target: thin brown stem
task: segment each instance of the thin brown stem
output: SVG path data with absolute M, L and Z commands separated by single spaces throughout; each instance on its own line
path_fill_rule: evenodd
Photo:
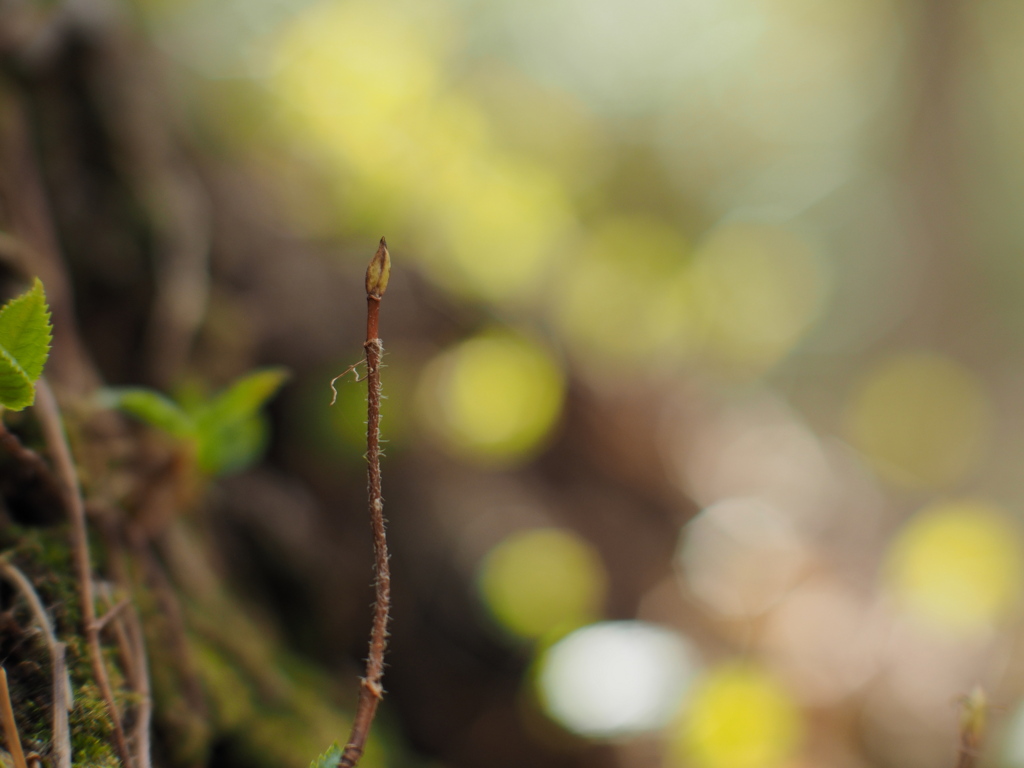
M 367 295 L 367 344 L 372 340 L 377 339 L 379 335 L 378 327 L 379 321 L 380 297 L 376 297 L 372 295 Z
M 54 765 L 58 768 L 72 768 L 72 752 L 68 714 L 73 708 L 73 702 L 70 678 L 66 663 L 66 643 L 58 642 L 55 647 L 53 655 L 53 715 L 54 719 L 53 734 L 53 745 Z
M 71 529 L 71 541 L 82 603 L 82 613 L 85 635 L 94 676 L 111 718 L 114 742 L 119 758 L 125 768 L 133 768 L 120 715 L 117 709 L 102 653 L 96 617 L 94 587 L 92 577 L 85 509 L 77 474 L 57 403 L 45 379 L 41 378 L 37 383 L 36 409 L 56 470 L 64 485 Z
M 372 626 L 365 675 L 361 680 L 359 697 L 351 734 L 338 763 L 338 768 L 354 768 L 363 754 L 373 720 L 384 692 L 381 682 L 383 676 L 390 607 L 390 577 L 383 505 L 380 462 L 380 417 L 381 389 L 380 370 L 383 348 L 381 340 L 377 337 L 380 302 L 386 288 L 390 272 L 390 260 L 385 240 L 381 238 L 380 246 L 367 271 L 366 285 L 368 305 L 367 338 L 365 343 L 368 389 L 367 451 L 368 471 L 368 497 L 374 547 L 375 595 Z
M 133 740 L 136 758 L 136 768 L 150 768 L 152 764 L 151 758 L 150 727 L 152 716 L 152 698 L 144 636 L 140 619 L 134 605 L 130 605 L 123 618 L 128 634 L 134 656 L 132 667 L 136 678 L 131 682 L 139 700 L 133 731 Z
M 128 607 L 131 602 L 130 598 L 126 597 L 115 603 L 110 599 L 111 606 L 104 615 L 97 619 L 97 629 L 101 631 L 126 608 Z
M 14 763 L 15 768 L 27 768 L 27 765 L 16 724 L 9 692 L 6 670 L 0 666 L 0 715 L 2 719 L 3 730 L 8 749 Z
M 152 716 L 152 699 L 144 634 L 136 608 L 132 602 L 123 600 L 113 618 L 116 625 L 122 626 L 127 641 L 121 652 L 126 656 L 125 674 L 136 703 L 134 715 L 128 741 L 132 750 L 136 768 L 152 768 L 150 732 Z M 109 560 L 111 573 L 116 583 L 129 592 L 133 579 L 128 567 L 128 560 L 124 548 L 126 543 L 123 529 L 108 526 L 106 532 L 107 544 L 111 551 Z M 111 616 L 113 609 L 106 614 Z
M 39 477 L 46 482 L 53 482 L 52 473 L 46 463 L 39 454 L 23 445 L 16 435 L 10 432 L 0 419 L 0 446 L 8 452 L 17 462 L 26 475 Z
M 130 691 L 135 689 L 132 683 L 136 678 L 134 663 L 134 654 L 129 642 L 127 632 L 121 620 L 122 611 L 129 604 L 129 600 L 123 599 L 115 605 L 112 586 L 109 582 L 100 581 L 96 586 L 101 597 L 107 605 L 111 606 L 103 616 L 98 619 L 97 624 L 101 633 L 106 632 L 108 639 L 112 636 L 117 646 L 125 678 L 128 682 Z
M 151 694 L 143 635 L 137 612 L 130 600 L 123 599 L 107 611 L 104 618 L 108 620 L 122 657 L 125 675 L 131 690 L 138 699 L 134 720 L 131 742 L 134 749 L 135 768 L 151 768 L 149 729 L 152 711 Z M 113 594 L 110 584 L 100 582 L 99 587 L 107 604 L 113 604 Z

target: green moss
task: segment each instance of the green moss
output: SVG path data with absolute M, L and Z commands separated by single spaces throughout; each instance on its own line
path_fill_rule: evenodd
M 114 768 L 120 764 L 111 745 L 112 724 L 105 704 L 94 681 L 85 638 L 80 634 L 81 618 L 79 589 L 73 565 L 66 527 L 44 529 L 12 527 L 5 532 L 8 557 L 30 580 L 50 614 L 58 638 L 66 644 L 66 661 L 75 704 L 69 716 L 73 762 L 77 768 Z M 24 747 L 47 757 L 52 749 L 52 676 L 48 649 L 41 635 L 37 634 L 29 641 L 2 645 L 10 680 L 11 694 Z M 114 690 L 119 692 L 124 685 L 115 648 L 104 647 L 103 651 Z M 34 626 L 35 619 L 19 600 L 18 621 L 23 626 Z M 122 708 L 130 703 L 124 694 L 117 697 L 117 703 Z
M 106 705 L 94 683 L 76 686 L 75 705 L 69 717 L 71 731 L 72 753 L 75 766 L 94 766 L 98 768 L 118 768 L 119 762 L 111 743 L 112 725 L 108 715 Z
M 200 590 L 182 596 L 188 647 L 185 655 L 175 642 L 179 630 L 149 590 L 140 587 L 134 598 L 145 630 L 157 733 L 156 742 L 160 765 L 207 765 L 214 741 L 226 746 L 236 761 L 258 768 L 304 768 L 324 747 L 347 736 L 351 719 L 335 702 L 332 682 L 317 669 L 286 653 L 272 631 L 254 620 L 211 570 Z M 51 529 L 31 529 L 12 526 L 0 532 L 0 544 L 6 545 L 6 554 L 32 582 L 51 614 L 59 639 L 66 644 L 66 660 L 75 703 L 69 718 L 74 768 L 116 768 L 119 764 L 112 742 L 112 723 L 93 676 L 86 640 L 82 635 L 79 591 L 65 525 Z M 41 635 L 0 636 L 0 646 L 25 747 L 49 758 L 52 747 L 52 679 L 48 651 Z M 136 702 L 126 692 L 117 648 L 105 646 L 103 652 L 118 708 L 130 714 Z M 380 743 L 374 738 L 361 765 L 371 768 L 385 764 Z M 35 622 L 20 600 L 14 617 L 20 626 L 29 627 Z M 197 675 L 208 709 L 197 703 L 193 675 Z M 204 558 L 202 537 L 191 540 L 197 558 Z
M 16 543 L 9 552 L 10 561 L 22 570 L 33 583 L 42 601 L 48 606 L 58 635 L 74 634 L 80 631 L 81 621 L 79 590 L 66 527 L 46 528 L 22 528 L 15 526 L 11 532 Z

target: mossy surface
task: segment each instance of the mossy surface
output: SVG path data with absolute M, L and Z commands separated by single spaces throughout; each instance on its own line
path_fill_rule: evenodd
M 155 762 L 165 767 L 209 765 L 214 756 L 257 768 L 303 768 L 332 741 L 345 739 L 350 726 L 350 714 L 338 704 L 339 695 L 329 678 L 287 651 L 274 631 L 254 620 L 218 577 L 204 541 L 193 529 L 183 539 L 190 553 L 192 577 L 170 572 L 168 587 L 181 610 L 181 624 L 163 608 L 159 597 L 146 585 L 137 582 L 133 599 L 143 623 L 153 696 Z M 111 719 L 95 681 L 81 624 L 80 596 L 66 526 L 32 528 L 10 525 L 0 531 L 1 553 L 27 576 L 50 614 L 58 639 L 66 644 L 66 661 L 75 703 L 69 715 L 73 764 L 77 768 L 114 768 L 120 764 L 113 744 Z M 10 611 L 11 624 L 0 636 L 0 652 L 9 675 L 12 699 L 24 748 L 37 753 L 52 766 L 52 671 L 47 645 L 26 603 L 10 585 L 2 585 L 2 607 Z M 138 701 L 128 690 L 117 645 L 103 632 L 104 655 L 117 706 L 129 729 Z M 372 742 L 362 763 L 370 768 L 383 763 L 379 744 Z M 140 574 L 144 569 L 129 561 L 127 572 Z M 176 575 L 184 585 L 176 587 Z
M 5 556 L 30 580 L 51 617 L 58 640 L 66 644 L 65 660 L 71 683 L 74 706 L 68 714 L 74 766 L 105 768 L 120 765 L 111 743 L 112 724 L 106 706 L 94 682 L 85 640 L 81 632 L 80 597 L 65 526 L 42 529 L 10 526 L 2 534 Z M 24 749 L 36 752 L 45 760 L 52 756 L 53 690 L 52 666 L 46 642 L 23 598 L 6 584 L 5 605 L 14 607 L 12 631 L 3 633 L 0 644 L 9 678 L 12 702 Z M 107 663 L 117 690 L 122 690 L 117 663 Z M 104 647 L 108 661 L 114 662 L 115 649 Z M 119 705 L 124 706 L 127 697 L 119 696 Z

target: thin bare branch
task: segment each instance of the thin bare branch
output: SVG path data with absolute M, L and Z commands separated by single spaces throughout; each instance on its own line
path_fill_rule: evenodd
M 57 641 L 52 622 L 46 609 L 31 582 L 22 571 L 12 564 L 4 557 L 0 557 L 0 574 L 15 586 L 25 599 L 35 619 L 43 633 L 48 646 L 52 648 Z
M 40 455 L 31 449 L 24 446 L 15 434 L 9 431 L 3 421 L 0 419 L 0 445 L 15 459 L 24 475 L 29 478 L 37 478 L 43 482 L 56 488 L 57 484 L 49 467 Z
M 104 617 L 109 623 L 122 659 L 128 685 L 138 700 L 129 742 L 134 752 L 133 757 L 137 768 L 151 768 L 150 726 L 152 717 L 152 702 L 144 638 L 139 617 L 131 600 L 123 599 L 114 604 L 113 589 L 109 583 L 101 582 L 98 586 L 108 605 L 113 604 Z
M 67 440 L 58 406 L 51 390 L 44 377 L 37 382 L 36 409 L 55 468 L 64 485 L 71 529 L 72 547 L 82 603 L 83 624 L 93 672 L 111 719 L 115 747 L 124 768 L 133 768 L 125 737 L 121 716 L 117 709 L 102 653 L 95 610 L 95 601 L 91 567 L 85 509 L 73 458 Z
M 127 630 L 129 640 L 134 656 L 132 667 L 134 676 L 132 685 L 139 699 L 138 707 L 132 732 L 132 742 L 135 750 L 136 768 L 151 768 L 150 726 L 152 717 L 152 698 L 144 636 L 140 620 L 134 605 L 130 605 L 122 618 Z
M 96 584 L 97 591 L 108 606 L 111 606 L 107 611 L 97 622 L 100 632 L 107 630 L 108 637 L 112 636 L 118 648 L 125 678 L 131 691 L 135 690 L 132 682 L 136 676 L 136 672 L 133 667 L 134 661 L 134 653 L 129 640 L 127 631 L 121 619 L 122 610 L 130 603 L 126 598 L 115 603 L 112 585 L 105 581 L 101 581 Z
M 97 629 L 102 631 L 110 621 L 118 616 L 131 602 L 130 598 L 125 597 L 110 607 L 104 615 L 97 619 Z M 109 602 L 113 603 L 112 598 Z
M 54 763 L 57 768 L 72 768 L 72 752 L 68 714 L 73 708 L 73 699 L 69 674 L 66 664 L 66 644 L 57 642 L 52 656 L 53 668 L 52 672 L 53 680 L 53 747 Z

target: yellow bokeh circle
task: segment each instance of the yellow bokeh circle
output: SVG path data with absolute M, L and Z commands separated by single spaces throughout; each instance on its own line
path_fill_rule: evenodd
M 419 389 L 419 408 L 421 415 L 445 448 L 458 457 L 490 465 L 507 465 L 531 457 L 541 446 L 559 418 L 564 396 L 564 379 L 561 369 L 547 351 L 532 341 L 504 332 L 488 332 L 464 341 L 439 355 L 425 369 Z
M 885 362 L 872 371 L 852 398 L 847 413 L 848 432 L 854 444 L 884 478 L 898 485 L 913 488 L 943 488 L 961 480 L 977 465 L 988 443 L 991 419 L 987 397 L 981 384 L 971 372 L 954 361 L 935 354 L 915 352 L 900 355 Z
M 960 500 L 939 503 L 925 509 L 912 518 L 894 540 L 888 553 L 886 575 L 887 585 L 901 604 L 918 616 L 938 627 L 952 631 L 967 631 L 984 628 L 1007 614 L 1018 602 L 1022 574 L 1022 546 L 1020 532 L 1001 509 L 989 503 L 973 500 Z
M 508 537 L 487 555 L 481 565 L 478 581 L 481 596 L 497 622 L 512 634 L 529 639 L 549 638 L 563 634 L 598 618 L 605 595 L 607 578 L 603 564 L 597 552 L 579 536 L 568 530 L 552 528 L 526 530 Z
M 786 689 L 769 673 L 753 665 L 741 663 L 727 663 L 708 670 L 692 687 L 685 712 L 676 727 L 670 734 L 669 752 L 671 765 L 692 768 L 776 768 L 791 759 L 799 747 L 803 730 L 799 709 Z

